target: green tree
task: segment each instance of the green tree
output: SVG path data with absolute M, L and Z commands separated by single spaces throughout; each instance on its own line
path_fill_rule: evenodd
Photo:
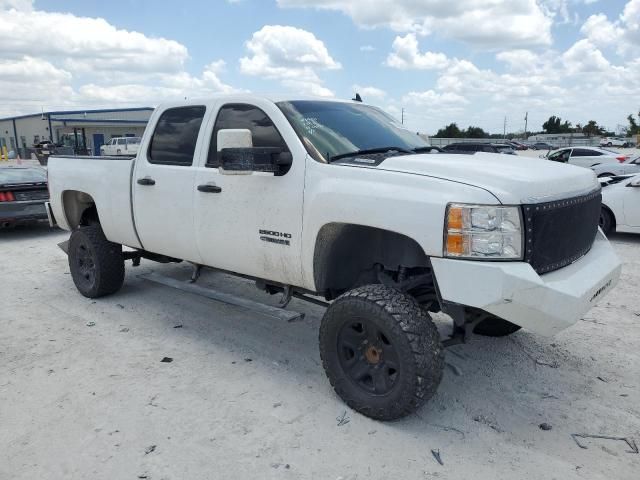
M 587 124 L 582 127 L 582 133 L 586 135 L 588 137 L 602 135 L 604 129 L 598 125 L 596 121 L 594 120 L 589 120 Z
M 636 121 L 632 113 L 627 118 L 629 125 L 627 132 L 628 135 L 635 135 L 639 133 L 640 133 L 640 130 Z M 640 111 L 638 115 L 640 118 Z
M 546 133 L 550 134 L 555 133 L 561 133 L 561 119 L 553 114 L 547 121 L 543 123 L 543 129 Z
M 458 138 L 463 137 L 462 132 L 459 128 L 456 123 L 451 123 L 445 127 L 438 130 L 438 131 L 434 137 L 441 138 Z
M 573 131 L 572 124 L 572 123 L 568 121 L 564 121 L 560 126 L 560 132 L 558 133 L 570 133 Z
M 485 138 L 489 135 L 480 127 L 469 126 L 466 131 L 462 132 L 465 137 L 470 138 Z

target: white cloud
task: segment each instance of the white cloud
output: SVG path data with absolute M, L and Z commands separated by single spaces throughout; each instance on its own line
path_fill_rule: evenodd
M 609 21 L 606 15 L 602 14 L 597 14 L 589 17 L 582 26 L 580 31 L 596 45 L 605 46 L 609 46 L 619 41 L 623 34 L 623 30 Z
M 191 75 L 185 68 L 189 56 L 186 46 L 171 39 L 151 37 L 141 33 L 117 28 L 101 18 L 78 17 L 72 14 L 41 11 L 33 7 L 33 2 L 28 0 L 0 0 L 0 116 L 34 112 L 41 108 L 54 109 L 77 106 L 154 105 L 164 100 L 207 95 L 218 92 L 229 92 L 237 90 L 220 80 L 224 62 L 220 61 L 209 63 L 198 76 Z
M 497 0 L 355 0 L 277 0 L 278 6 L 285 7 L 312 8 L 339 11 L 352 18 L 357 25 L 366 28 L 387 27 L 399 32 L 414 32 L 424 35 L 433 33 L 471 43 L 477 48 L 492 48 L 499 47 L 506 43 L 513 46 L 544 45 L 551 43 L 551 31 L 552 15 L 550 9 L 543 8 L 534 0 L 512 0 L 508 2 Z
M 427 106 L 435 107 L 464 105 L 470 103 L 467 99 L 461 95 L 451 92 L 438 93 L 433 90 L 428 90 L 421 92 L 410 92 L 403 97 L 403 103 L 408 105 L 420 107 Z
M 278 80 L 287 88 L 312 95 L 329 96 L 334 95 L 329 89 L 323 86 L 318 74 L 319 70 L 337 70 L 341 68 L 341 64 L 332 58 L 323 42 L 312 33 L 305 30 L 289 26 L 267 25 L 260 30 L 254 33 L 252 37 L 245 45 L 250 55 L 240 58 L 240 70 L 244 74 Z
M 387 66 L 403 70 L 412 69 L 423 69 L 427 70 L 444 68 L 448 65 L 449 61 L 446 55 L 441 53 L 428 52 L 420 53 L 416 36 L 414 33 L 410 33 L 403 37 L 397 36 L 392 45 L 392 51 L 388 56 L 385 62 Z
M 376 50 L 376 49 L 374 46 L 370 45 L 363 45 L 361 46 L 360 47 L 360 51 L 365 52 L 372 52 Z
M 362 86 L 357 84 L 353 84 L 352 89 L 353 93 L 359 93 L 363 99 L 365 101 L 369 103 L 369 99 L 379 100 L 385 98 L 387 94 L 385 91 L 379 88 L 371 86 Z
M 595 45 L 599 47 L 614 47 L 619 54 L 633 56 L 638 54 L 638 46 L 640 43 L 640 0 L 630 0 L 625 6 L 621 15 L 615 21 L 611 21 L 605 14 L 598 14 L 590 16 L 582 26 L 580 31 Z
M 39 56 L 57 59 L 69 59 L 66 63 L 67 69 L 84 71 L 98 69 L 116 71 L 173 72 L 181 70 L 188 57 L 187 48 L 176 41 L 149 37 L 141 33 L 118 29 L 101 18 L 80 17 L 66 13 L 56 13 L 27 9 L 2 11 L 0 26 L 0 55 L 7 57 L 20 57 L 24 55 Z
M 20 59 L 10 59 L 0 60 L 0 116 L 31 112 L 40 110 L 41 105 L 53 102 L 60 105 L 67 104 L 75 94 L 70 86 L 71 74 L 44 60 L 31 57 L 24 57 Z
M 569 73 L 573 74 L 578 73 L 589 73 L 605 71 L 611 67 L 610 63 L 604 56 L 601 51 L 596 48 L 588 39 L 582 39 L 577 42 L 564 53 L 562 57 L 565 65 Z

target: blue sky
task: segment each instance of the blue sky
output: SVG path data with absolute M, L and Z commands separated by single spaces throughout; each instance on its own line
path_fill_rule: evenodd
M 404 107 L 408 126 L 428 134 L 452 120 L 462 126 L 477 125 L 494 132 L 501 131 L 505 116 L 511 132 L 524 128 L 523 114 L 529 111 L 530 129 L 536 129 L 553 113 L 578 124 L 594 119 L 612 129 L 626 123 L 625 116 L 640 109 L 639 89 L 640 73 L 640 0 L 423 0 L 326 0 L 104 1 L 0 0 L 0 115 L 73 107 L 155 105 L 165 100 L 236 91 L 301 93 L 350 98 L 357 87 L 364 99 L 398 115 Z M 24 35 L 25 28 L 39 35 Z

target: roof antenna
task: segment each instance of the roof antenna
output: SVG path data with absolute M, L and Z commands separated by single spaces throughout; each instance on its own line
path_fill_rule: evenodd
M 356 93 L 354 98 L 351 100 L 358 102 L 362 102 L 362 99 L 359 93 Z

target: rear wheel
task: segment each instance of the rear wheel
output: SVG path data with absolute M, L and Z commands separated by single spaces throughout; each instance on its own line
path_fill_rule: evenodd
M 380 420 L 393 420 L 406 416 L 416 410 L 435 393 L 442 377 L 443 365 L 443 351 L 438 332 L 430 317 L 413 298 L 395 289 L 381 285 L 367 285 L 345 293 L 329 306 L 322 320 L 320 331 L 320 355 L 327 375 L 336 393 L 353 409 L 369 417 Z
M 70 270 L 75 286 L 82 295 L 91 298 L 96 298 L 114 293 L 120 289 L 124 280 L 125 268 L 121 245 L 108 241 L 105 236 L 99 224 L 94 224 L 89 226 L 84 226 L 72 232 L 69 243 L 69 253 L 68 257 Z
M 599 221 L 599 225 L 603 232 L 608 235 L 612 232 L 615 227 L 615 221 L 613 216 L 611 212 L 605 207 L 601 207 L 601 211 Z

